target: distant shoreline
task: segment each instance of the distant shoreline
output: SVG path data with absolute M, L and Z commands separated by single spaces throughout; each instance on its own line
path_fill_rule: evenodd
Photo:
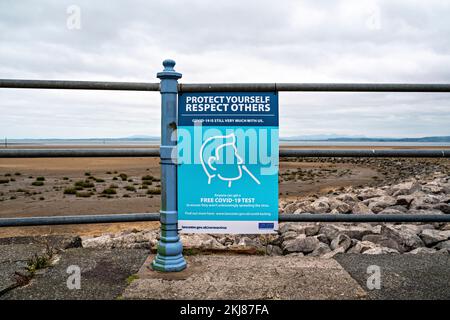
M 280 141 L 280 149 L 378 149 L 376 150 L 383 149 L 450 149 L 450 144 L 444 145 L 425 144 L 411 145 L 410 144 L 404 145 L 393 144 L 379 145 L 372 145 L 368 144 L 364 145 L 338 145 L 334 144 L 324 145 L 320 145 L 308 144 L 304 145 L 286 144 Z M 53 144 L 46 145 L 40 144 L 15 144 L 10 146 L 9 144 L 7 148 L 3 145 L 0 145 L 0 149 L 111 149 L 118 148 L 118 149 L 137 148 L 159 148 L 159 144 L 141 144 L 137 145 L 131 144 L 132 145 L 120 144 L 115 145 L 113 144 L 75 145 L 57 144 L 53 145 Z

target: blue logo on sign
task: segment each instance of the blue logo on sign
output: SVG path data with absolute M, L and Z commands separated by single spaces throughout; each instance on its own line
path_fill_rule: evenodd
M 274 227 L 274 223 L 259 223 L 258 226 L 259 229 L 273 229 Z

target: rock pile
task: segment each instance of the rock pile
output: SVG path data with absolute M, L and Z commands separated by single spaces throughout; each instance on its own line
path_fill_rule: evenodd
M 422 224 L 331 223 L 280 223 L 278 234 L 272 235 L 211 235 L 205 234 L 181 235 L 185 250 L 194 249 L 216 251 L 241 251 L 273 255 L 302 255 L 330 258 L 339 253 L 384 254 L 450 253 L 450 225 L 444 223 Z M 294 201 L 280 201 L 278 213 L 309 214 L 327 213 L 332 214 L 450 214 L 450 175 L 437 172 L 428 179 L 410 179 L 398 184 L 379 187 L 351 188 L 333 192 L 327 196 L 312 196 Z M 109 234 L 93 238 L 82 238 L 82 247 L 121 248 L 143 248 L 156 249 L 159 232 L 154 230 L 147 231 L 130 231 L 117 234 Z
M 424 214 L 428 213 L 433 214 L 450 214 L 450 177 L 444 174 L 435 174 L 433 178 L 429 181 L 417 180 L 414 178 L 404 182 L 390 186 L 358 188 L 348 187 L 341 191 L 335 191 L 327 196 L 311 196 L 307 198 L 295 201 L 280 201 L 279 208 L 279 214 L 292 213 L 296 214 L 309 213 L 356 214 Z

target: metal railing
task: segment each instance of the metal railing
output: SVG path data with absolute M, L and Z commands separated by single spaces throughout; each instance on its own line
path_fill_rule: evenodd
M 450 84 L 422 84 L 374 83 L 201 83 L 197 84 L 193 83 L 180 83 L 178 86 L 178 92 L 236 92 L 240 91 L 251 92 L 276 91 L 282 91 L 286 92 L 293 91 L 338 92 L 450 92 Z M 0 79 L 0 88 L 31 89 L 66 89 L 99 90 L 148 91 L 160 91 L 160 83 L 126 82 L 77 81 L 57 80 L 36 80 L 14 79 Z
M 304 213 L 302 214 L 283 214 L 279 215 L 279 222 L 342 222 L 387 223 L 406 222 L 413 223 L 450 222 L 450 214 L 437 215 L 433 214 L 340 214 L 318 214 Z M 0 227 L 36 226 L 51 225 L 88 224 L 131 222 L 139 222 L 160 221 L 160 214 L 156 213 L 130 213 L 126 214 L 81 215 L 59 216 L 26 217 L 18 218 L 4 218 L 0 219 Z
M 55 80 L 35 80 L 13 79 L 0 79 L 0 88 L 29 89 L 67 89 L 90 90 L 109 90 L 132 91 L 160 91 L 160 84 L 158 83 L 123 82 L 112 82 L 90 81 L 77 81 Z
M 90 148 L 86 149 L 79 148 L 75 149 L 5 149 L 0 149 L 0 158 L 61 158 L 84 157 L 160 157 L 160 150 L 156 148 L 106 148 L 94 149 Z M 371 149 L 360 150 L 350 149 L 331 150 L 325 149 L 285 149 L 281 148 L 279 152 L 280 157 L 351 157 L 361 157 L 384 158 L 394 157 L 415 158 L 450 158 L 450 149 L 437 149 L 433 150 L 415 149 L 399 149 L 395 150 Z
M 176 79 L 182 76 L 173 70 L 174 62 L 167 59 L 164 63 L 165 70 L 157 75 L 162 80 L 166 79 L 171 80 L 175 79 L 175 83 L 166 82 L 166 87 L 161 83 L 82 81 L 44 80 L 0 79 L 0 88 L 29 89 L 61 89 L 106 90 L 154 91 L 168 94 L 164 99 L 173 98 L 170 94 L 188 92 L 232 92 L 243 91 L 247 92 L 270 91 L 358 92 L 427 92 L 446 93 L 450 92 L 450 84 L 433 84 L 355 83 L 254 83 L 178 84 Z M 132 148 L 126 149 L 103 148 L 99 149 L 0 149 L 0 158 L 73 157 L 160 157 L 160 150 L 155 148 Z M 160 214 L 152 213 L 134 213 L 126 214 L 89 215 L 13 218 L 0 218 L 0 227 L 93 223 L 151 221 L 163 219 Z M 280 149 L 280 157 L 407 157 L 450 158 L 450 149 L 419 150 L 411 149 L 380 150 L 380 149 L 356 150 L 350 149 L 330 150 L 287 149 Z M 400 214 L 396 215 L 388 215 L 306 214 L 282 214 L 278 217 L 280 222 L 292 221 L 297 222 L 450 222 L 450 215 L 423 214 L 417 215 Z M 164 180 L 161 187 L 164 188 Z M 173 189 L 170 193 L 172 198 Z M 160 211 L 165 214 L 169 212 Z M 163 136 L 168 134 L 163 132 Z
M 178 92 L 229 92 L 244 91 L 248 92 L 269 91 L 304 91 L 329 92 L 450 92 L 450 84 L 425 84 L 363 83 L 358 84 L 352 83 L 337 84 L 333 83 L 247 83 L 185 84 L 179 83 Z M 79 148 L 75 149 L 0 149 L 0 158 L 23 158 L 96 157 L 160 157 L 160 150 L 156 148 L 114 148 L 86 149 Z M 160 83 L 125 82 L 77 81 L 55 80 L 0 79 L 0 88 L 29 89 L 67 89 L 92 90 L 160 91 Z M 279 152 L 280 157 L 401 157 L 450 158 L 450 149 L 434 149 L 430 150 L 416 149 L 368 149 L 364 150 L 346 149 L 333 150 L 325 149 L 285 149 L 281 148 Z M 159 214 L 138 213 L 134 214 L 84 215 L 69 216 L 16 218 L 0 218 L 0 227 L 15 226 L 97 223 L 150 221 L 156 221 L 160 218 Z M 392 215 L 350 215 L 304 214 L 299 215 L 289 214 L 282 214 L 279 218 L 280 222 L 294 221 L 299 222 L 431 222 L 450 222 L 450 215 L 408 215 L 404 214 Z

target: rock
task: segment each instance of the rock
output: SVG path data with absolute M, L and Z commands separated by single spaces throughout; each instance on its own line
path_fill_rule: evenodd
M 347 251 L 349 253 L 363 253 L 368 250 L 371 249 L 377 248 L 378 247 L 376 244 L 369 241 L 358 241 L 354 246 Z
M 409 252 L 406 253 L 408 254 L 433 254 L 439 252 L 434 249 L 423 247 L 419 248 L 417 248 Z
M 373 188 L 368 188 L 364 189 L 357 195 L 358 199 L 363 200 L 379 197 L 386 196 L 387 194 L 384 190 Z
M 231 235 L 228 235 L 218 238 L 217 239 L 222 245 L 227 246 L 232 245 L 235 241 L 234 237 L 230 236 Z
M 311 202 L 309 201 L 301 201 L 297 202 L 294 202 L 285 206 L 283 211 L 285 212 L 283 213 L 299 213 L 308 212 L 311 210 L 310 207 Z
M 436 183 L 432 182 L 433 183 L 428 183 L 423 186 L 422 188 L 425 192 L 430 193 L 438 194 L 441 193 L 445 193 L 445 188 L 442 186 Z
M 317 238 L 313 237 L 308 237 L 304 234 L 300 234 L 297 238 L 283 242 L 282 246 L 283 252 L 288 253 L 297 252 L 308 253 L 312 252 L 317 248 L 320 246 L 320 242 Z
M 319 233 L 325 235 L 330 242 L 339 235 L 339 231 L 335 226 L 331 225 L 325 225 L 320 227 Z
M 113 242 L 111 239 L 111 235 L 107 234 L 98 237 L 82 239 L 82 247 L 85 248 L 103 248 L 108 249 L 113 248 Z
M 440 250 L 441 249 L 445 249 L 450 250 L 450 240 L 446 240 L 448 241 L 439 242 L 435 247 L 435 248 Z
M 346 252 L 345 251 L 344 247 L 338 247 L 338 248 L 330 252 L 326 253 L 323 256 L 322 254 L 322 258 L 328 259 L 332 258 L 336 255 L 342 253 Z
M 237 244 L 239 246 L 256 247 L 260 246 L 260 244 L 256 242 L 256 241 L 245 236 L 241 238 Z
M 437 196 L 431 194 L 427 194 L 422 192 L 414 192 L 416 193 L 412 194 L 414 197 L 414 199 L 410 207 L 410 209 L 417 209 L 415 210 L 425 209 L 425 210 L 429 209 L 434 205 L 440 203 L 440 198 Z
M 304 255 L 303 253 L 299 252 L 294 252 L 296 253 L 291 253 L 286 255 L 286 256 L 293 257 L 303 257 Z
M 386 208 L 379 212 L 377 213 L 380 214 L 402 214 L 406 213 L 403 211 L 399 211 L 401 210 L 394 209 L 391 207 L 387 208 Z
M 82 241 L 81 237 L 77 236 L 73 237 L 71 237 L 66 240 L 68 241 L 62 242 L 62 245 L 63 249 L 79 248 L 82 247 Z
M 441 202 L 446 204 L 450 204 L 450 195 L 448 195 L 444 196 L 441 200 Z
M 292 231 L 298 234 L 304 234 L 308 236 L 312 236 L 317 234 L 318 233 L 320 229 L 320 225 L 316 223 L 306 223 L 308 224 L 300 223 L 283 223 L 279 225 L 279 231 L 282 235 L 283 234 L 289 231 Z
M 367 235 L 362 238 L 362 242 L 368 242 L 373 243 L 378 247 L 387 247 L 401 252 L 401 248 L 397 242 L 385 236 L 381 235 Z
M 369 224 L 365 224 L 361 223 L 362 224 L 354 225 L 345 225 L 341 224 L 332 226 L 338 233 L 339 234 L 343 234 L 348 236 L 349 238 L 354 239 L 360 240 L 366 235 L 375 233 L 373 229 Z
M 375 248 L 369 249 L 362 253 L 365 254 L 397 254 L 399 253 L 397 250 L 385 247 L 377 247 Z
M 450 204 L 446 203 L 440 203 L 432 207 L 435 209 L 439 210 L 445 214 L 450 214 Z
M 277 246 L 272 245 L 268 244 L 266 248 L 266 253 L 271 256 L 281 256 L 283 253 L 281 248 Z
M 331 252 L 331 250 L 328 245 L 322 242 L 320 242 L 318 246 L 309 256 L 313 256 L 315 257 L 322 256 L 327 253 Z
M 414 233 L 414 234 L 419 235 L 423 230 L 428 229 L 434 229 L 434 225 L 432 224 L 410 225 L 412 224 L 403 224 L 395 226 L 397 229 Z
M 324 197 L 321 197 L 315 201 L 311 204 L 311 213 L 316 213 L 321 214 L 319 213 L 324 213 L 328 212 L 330 208 L 328 198 Z
M 158 232 L 152 230 L 150 231 L 142 231 L 138 232 L 130 231 L 124 231 L 116 235 L 112 234 L 105 234 L 101 236 L 92 238 L 83 237 L 81 240 L 82 242 L 82 246 L 86 248 L 102 248 L 107 249 L 118 248 L 141 249 L 147 249 L 156 248 L 158 240 Z
M 352 242 L 351 238 L 344 234 L 340 234 L 332 241 L 330 246 L 332 250 L 334 250 L 340 247 L 344 248 L 344 252 L 349 248 L 351 247 L 352 243 Z
M 181 238 L 184 248 L 188 249 L 192 249 L 213 250 L 224 250 L 227 248 L 220 243 L 217 239 L 207 234 L 191 234 L 187 235 L 182 233 Z
M 381 233 L 381 229 L 382 225 L 378 224 L 379 225 L 372 226 L 372 230 L 374 234 L 380 235 Z
M 282 241 L 285 241 L 295 239 L 298 235 L 298 233 L 294 231 L 288 231 L 286 232 L 281 235 L 282 239 Z
M 352 209 L 352 207 L 348 204 L 342 201 L 335 199 L 331 199 L 329 203 L 330 208 L 333 212 L 335 209 L 336 213 L 350 213 Z
M 392 239 L 398 243 L 402 251 L 409 251 L 425 245 L 418 235 L 413 231 L 404 227 L 396 228 L 393 226 L 389 226 L 383 225 L 380 234 Z
M 395 205 L 397 201 L 396 198 L 389 196 L 384 196 L 382 197 L 381 197 L 369 199 L 371 201 L 368 205 L 369 209 L 370 209 L 375 213 L 377 213 L 381 211 L 387 207 Z
M 403 213 L 406 213 L 407 212 L 407 208 L 405 206 L 399 205 L 395 205 L 393 206 L 388 207 L 385 209 L 391 209 L 399 211 Z
M 359 202 L 359 200 L 357 196 L 353 194 L 349 193 L 343 193 L 345 194 L 341 194 L 337 196 L 336 195 L 336 199 L 344 202 L 351 205 L 357 202 Z
M 396 205 L 405 206 L 408 210 L 415 198 L 413 195 L 404 195 L 402 196 L 398 196 L 396 201 Z
M 353 206 L 352 211 L 353 214 L 373 214 L 373 211 L 369 209 L 370 208 L 361 202 L 360 202 L 358 203 L 357 203 Z
M 442 231 L 431 229 L 424 229 L 419 235 L 422 240 L 425 244 L 427 246 L 431 246 L 439 242 L 441 242 L 449 239 L 450 237 L 450 231 Z
M 416 214 L 431 215 L 435 214 L 436 215 L 444 214 L 442 211 L 434 209 L 429 208 L 427 209 L 419 209 L 421 210 L 416 209 L 412 209 L 408 210 L 407 214 Z
M 328 245 L 330 244 L 330 240 L 328 238 L 325 234 L 318 234 L 316 237 L 319 241 L 324 243 Z
M 387 192 L 390 194 L 395 197 L 401 195 L 408 195 L 413 193 L 417 191 L 421 191 L 422 187 L 416 180 L 413 180 L 413 181 L 401 183 L 393 186 L 390 188 L 390 192 Z

